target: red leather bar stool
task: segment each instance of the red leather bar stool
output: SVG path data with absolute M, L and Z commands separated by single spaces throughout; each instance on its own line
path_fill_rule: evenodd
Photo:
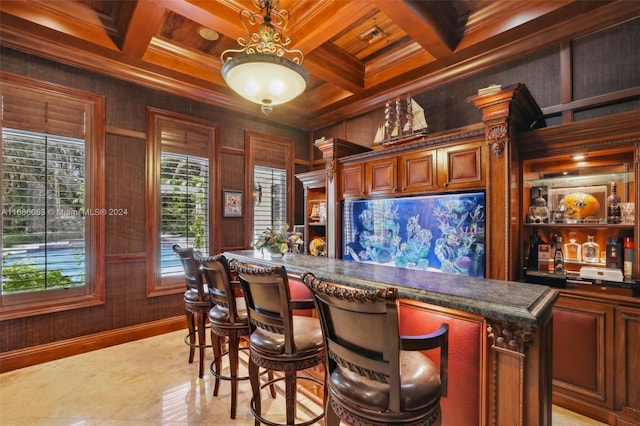
M 194 259 L 194 249 L 190 247 L 184 248 L 177 244 L 173 246 L 173 251 L 179 256 L 184 272 L 187 289 L 184 294 L 184 299 L 186 316 L 189 333 L 185 338 L 185 342 L 190 348 L 189 359 L 189 363 L 192 363 L 194 359 L 195 349 L 199 349 L 199 378 L 203 378 L 204 374 L 204 367 L 205 349 L 212 346 L 206 343 L 206 330 L 207 318 L 209 311 L 213 305 L 209 293 L 209 289 L 205 284 L 202 275 L 199 263 Z
M 353 288 L 320 280 L 310 273 L 305 273 L 301 279 L 311 289 L 322 326 L 326 349 L 329 396 L 326 411 L 325 425 L 330 426 L 339 426 L 341 418 L 346 424 L 370 425 L 441 425 L 440 397 L 446 396 L 448 355 L 448 325 L 444 324 L 434 333 L 418 336 L 399 336 L 398 299 L 397 290 L 393 288 L 366 290 Z M 440 371 L 433 361 L 420 351 L 440 348 Z

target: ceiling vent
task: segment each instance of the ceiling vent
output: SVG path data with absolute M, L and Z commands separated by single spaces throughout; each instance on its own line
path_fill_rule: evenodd
M 385 36 L 384 32 L 379 28 L 380 27 L 374 26 L 365 31 L 359 35 L 360 39 L 369 43 L 370 44 L 380 39 L 385 37 Z

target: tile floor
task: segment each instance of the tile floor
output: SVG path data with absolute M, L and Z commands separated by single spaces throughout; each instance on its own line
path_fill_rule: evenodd
M 60 426 L 64 425 L 85 426 L 103 426 L 164 425 L 173 426 L 196 425 L 254 425 L 253 418 L 248 408 L 249 382 L 240 383 L 237 419 L 229 420 L 229 382 L 221 382 L 219 397 L 213 397 L 213 381 L 208 369 L 210 353 L 204 380 L 197 379 L 197 360 L 192 364 L 187 363 L 188 350 L 183 341 L 184 332 L 179 331 L 14 371 L 0 375 L 0 424 L 4 426 Z M 598 422 L 582 417 L 558 407 L 553 408 L 553 426 L 603 425 Z M 282 421 L 282 394 L 272 401 L 265 394 L 263 408 L 271 420 Z M 310 400 L 306 399 L 298 408 L 299 419 L 308 419 L 320 408 Z

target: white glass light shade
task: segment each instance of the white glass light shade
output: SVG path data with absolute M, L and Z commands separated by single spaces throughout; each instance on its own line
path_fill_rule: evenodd
M 243 97 L 255 103 L 267 106 L 285 103 L 299 96 L 305 90 L 308 79 L 308 75 L 300 65 L 286 58 L 268 54 L 246 54 L 236 56 L 225 62 L 222 68 L 222 75 L 229 87 Z

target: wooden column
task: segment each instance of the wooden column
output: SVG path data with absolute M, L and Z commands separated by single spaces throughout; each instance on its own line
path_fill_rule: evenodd
M 482 112 L 485 126 L 485 138 L 490 152 L 486 167 L 487 184 L 486 189 L 487 211 L 485 240 L 487 256 L 486 277 L 495 279 L 514 280 L 519 276 L 517 269 L 522 256 L 519 229 L 523 216 L 520 199 L 522 190 L 522 182 L 516 141 L 518 132 L 545 126 L 542 112 L 524 84 L 519 83 L 503 88 L 497 88 L 490 92 L 470 97 L 466 99 Z
M 550 310 L 537 326 L 531 326 L 487 318 L 487 331 L 491 347 L 486 354 L 486 373 L 487 397 L 486 416 L 483 424 L 494 426 L 502 425 L 525 426 L 550 426 L 552 411 L 552 370 L 551 366 L 552 340 L 552 315 Z
M 356 144 L 337 138 L 329 138 L 315 142 L 315 144 L 320 150 L 326 163 L 327 187 L 326 186 L 327 202 L 327 220 L 326 237 L 327 243 L 328 257 L 333 258 L 341 258 L 342 209 L 339 192 L 340 190 L 337 173 L 337 160 L 342 157 L 372 150 L 370 148 Z
M 522 195 L 522 181 L 517 142 L 517 133 L 544 125 L 541 111 L 524 84 L 516 84 L 467 98 L 482 112 L 485 129 L 485 139 L 489 149 L 486 172 L 487 179 L 486 192 L 487 207 L 486 240 L 487 253 L 486 278 L 514 280 L 519 276 L 518 270 L 523 254 L 519 231 L 523 216 L 521 199 Z M 486 360 L 488 395 L 485 423 L 489 425 L 551 425 L 551 338 L 552 316 L 550 312 L 536 327 L 487 318 L 487 332 L 491 346 Z

